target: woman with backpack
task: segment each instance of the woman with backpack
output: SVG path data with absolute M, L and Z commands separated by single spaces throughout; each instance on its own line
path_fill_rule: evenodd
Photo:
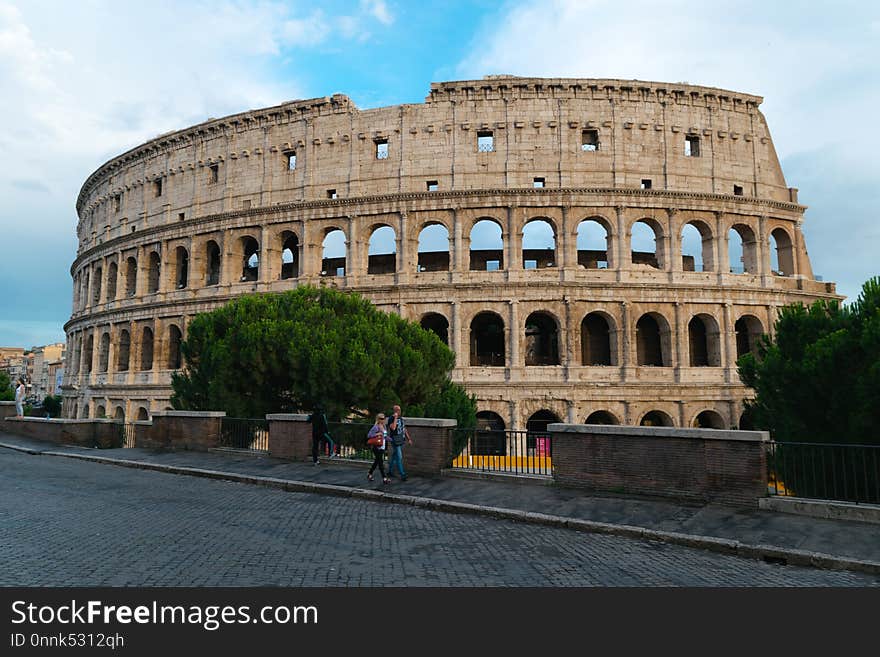
M 388 433 L 385 425 L 386 417 L 383 413 L 379 413 L 376 418 L 376 422 L 368 432 L 367 443 L 372 449 L 374 456 L 374 460 L 370 468 L 368 475 L 368 480 L 373 482 L 373 472 L 378 467 L 379 471 L 382 476 L 384 485 L 390 483 L 390 479 L 386 476 L 383 463 Z

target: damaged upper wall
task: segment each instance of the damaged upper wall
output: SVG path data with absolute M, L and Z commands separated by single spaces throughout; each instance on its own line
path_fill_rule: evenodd
M 494 76 L 484 80 L 435 83 L 425 103 L 360 110 L 344 95 L 293 102 L 238 114 L 160 136 L 109 161 L 88 178 L 78 198 L 80 250 L 111 238 L 150 226 L 224 212 L 284 203 L 379 195 L 485 189 L 574 188 L 627 188 L 747 197 L 786 203 L 797 201 L 787 188 L 760 105 L 760 97 L 698 86 L 634 81 L 521 78 Z

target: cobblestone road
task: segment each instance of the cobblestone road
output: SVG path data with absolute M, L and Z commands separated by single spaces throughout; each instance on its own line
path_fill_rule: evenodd
M 26 454 L 0 448 L 0 586 L 267 586 L 843 586 L 880 586 L 880 578 L 862 574 L 780 566 L 683 547 L 463 515 L 445 514 L 415 507 L 301 493 Z

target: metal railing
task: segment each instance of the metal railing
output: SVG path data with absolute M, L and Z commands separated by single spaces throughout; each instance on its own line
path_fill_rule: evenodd
M 223 417 L 221 423 L 221 428 L 219 442 L 220 447 L 235 449 L 268 452 L 269 446 L 269 425 L 267 419 L 251 418 L 235 418 Z
M 359 422 L 328 421 L 329 432 L 333 441 L 333 457 L 352 460 L 373 461 L 373 452 L 366 444 L 367 435 L 373 423 Z M 319 446 L 319 455 L 330 457 L 330 445 L 323 442 Z
M 552 442 L 549 433 L 505 430 L 472 429 L 454 429 L 453 434 L 454 445 L 462 447 L 451 463 L 453 468 L 515 474 L 543 475 L 552 476 Z
M 858 503 L 880 503 L 880 446 L 816 443 L 769 442 L 767 455 L 769 490 L 770 495 L 791 496 L 816 499 L 846 501 Z

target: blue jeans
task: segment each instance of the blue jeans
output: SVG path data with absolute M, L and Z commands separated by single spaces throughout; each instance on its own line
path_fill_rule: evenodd
M 393 474 L 395 464 L 396 464 L 401 477 L 406 478 L 406 474 L 403 466 L 402 445 L 396 445 L 391 447 L 391 452 L 389 460 L 388 471 L 389 476 Z

